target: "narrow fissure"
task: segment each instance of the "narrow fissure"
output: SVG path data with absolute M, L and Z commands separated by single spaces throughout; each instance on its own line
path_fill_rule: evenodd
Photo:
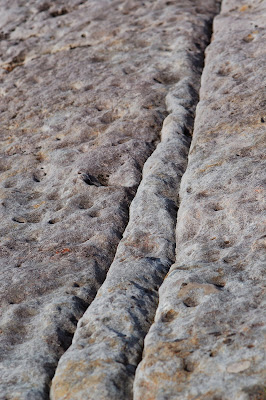
M 161 123 L 166 113 L 163 103 L 166 90 L 177 78 L 157 83 L 152 80 L 153 76 L 171 65 L 155 49 L 161 29 L 153 26 L 151 22 L 142 21 L 148 9 L 143 4 L 127 11 L 128 5 L 118 1 L 119 10 L 114 10 L 114 2 L 103 2 L 108 8 L 104 11 L 97 0 L 84 3 L 87 11 L 82 10 L 65 25 L 66 14 L 58 14 L 58 22 L 49 20 L 49 3 L 46 10 L 39 10 L 26 4 L 19 11 L 28 15 L 15 25 L 11 18 L 4 30 L 22 38 L 16 44 L 6 33 L 2 42 L 4 59 L 12 61 L 0 71 L 3 81 L 1 92 L 6 98 L 0 113 L 6 131 L 5 138 L 3 170 L 5 195 L 3 205 L 4 215 L 1 234 L 5 235 L 3 263 L 7 268 L 3 282 L 4 311 L 2 340 L 4 345 L 3 366 L 5 373 L 1 378 L 1 392 L 11 398 L 19 393 L 21 400 L 31 398 L 47 398 L 51 379 L 58 360 L 70 344 L 77 322 L 96 295 L 97 290 L 104 280 L 128 220 L 128 207 L 140 181 L 143 164 L 155 148 L 159 138 Z M 135 35 L 127 34 L 129 24 L 139 19 L 144 29 L 135 28 Z M 143 49 L 147 46 L 145 35 L 149 38 L 149 64 Z M 105 25 L 106 32 L 102 32 L 102 25 L 97 22 L 99 14 Z M 91 29 L 89 19 L 94 20 Z M 93 45 L 86 47 L 89 40 Z
M 205 23 L 205 42 L 199 46 L 201 50 L 189 65 L 190 69 L 190 76 L 185 76 L 176 84 L 171 87 L 166 97 L 167 110 L 169 114 L 164 121 L 160 143 L 144 165 L 143 178 L 131 205 L 129 222 L 122 239 L 118 246 L 116 255 L 105 280 L 93 301 L 79 322 L 71 346 L 61 358 L 52 385 L 51 400 L 59 399 L 63 392 L 75 399 L 86 395 L 92 399 L 100 396 L 107 399 L 132 398 L 132 388 L 135 371 L 141 359 L 144 339 L 153 321 L 158 301 L 158 290 L 163 280 L 175 258 L 175 232 L 179 185 L 186 168 L 187 160 L 193 129 L 200 84 L 200 78 L 204 62 L 204 50 L 211 40 L 212 26 L 210 20 Z M 215 16 L 219 13 L 217 2 Z M 173 213 L 173 204 L 176 209 Z
M 236 0 L 223 2 L 221 11 L 214 21 L 212 41 L 207 50 L 201 82 L 200 97 L 196 112 L 193 137 L 186 170 L 180 185 L 180 205 L 177 216 L 176 233 L 176 259 L 159 290 L 159 302 L 153 323 L 145 338 L 143 356 L 135 374 L 133 393 L 134 400 L 162 399 L 219 398 L 241 398 L 263 396 L 264 368 L 262 350 L 264 346 L 263 325 L 263 291 L 261 287 L 262 249 L 259 245 L 266 229 L 261 222 L 264 211 L 262 197 L 255 202 L 250 194 L 263 189 L 263 179 L 264 163 L 258 161 L 264 150 L 261 144 L 265 139 L 265 129 L 260 124 L 264 94 L 261 88 L 261 78 L 264 74 L 263 65 L 264 56 L 261 44 L 265 36 L 265 29 L 250 32 L 250 25 L 259 27 L 265 13 L 265 5 L 251 1 L 243 6 Z M 254 60 L 255 53 L 257 66 L 256 77 L 248 71 Z M 256 177 L 250 174 L 256 168 Z
M 187 145 L 187 158 L 190 150 L 191 140 L 193 135 L 194 127 L 196 112 L 196 108 L 198 103 L 200 99 L 200 86 L 197 92 L 194 87 L 190 87 L 193 94 L 193 99 L 197 99 L 192 110 L 188 110 L 187 120 L 183 128 L 183 135 L 189 138 Z M 208 34 L 209 39 L 205 46 L 204 52 L 200 55 L 202 56 L 197 59 L 196 65 L 200 65 L 203 72 L 205 58 L 204 53 L 206 48 L 210 44 L 213 32 L 213 20 L 208 23 L 206 27 Z M 158 287 L 154 290 L 157 290 L 157 296 L 155 300 L 155 305 L 153 315 L 151 315 L 150 323 L 150 327 L 152 325 L 158 304 L 159 298 L 159 289 L 162 283 L 166 276 L 166 273 L 162 278 L 162 280 Z M 175 223 L 175 227 L 174 229 L 176 232 L 176 224 L 179 207 L 179 194 L 177 191 L 177 195 L 175 203 L 176 205 L 176 210 L 174 219 Z M 167 313 L 163 318 L 167 321 L 171 321 L 172 317 L 171 313 Z M 222 0 L 218 0 L 219 7 L 214 17 L 220 14 L 221 4 Z M 139 359 L 134 370 L 135 375 L 136 370 L 142 359 L 142 354 L 139 354 Z M 175 261 L 175 257 L 171 259 L 172 263 L 168 269 L 167 273 L 171 268 Z M 180 183 L 186 170 L 186 168 L 182 171 L 182 175 L 180 177 Z M 146 334 L 143 338 L 143 343 L 142 350 L 143 348 Z M 132 400 L 134 397 L 134 390 L 132 393 Z M 148 333 L 149 329 L 145 332 Z

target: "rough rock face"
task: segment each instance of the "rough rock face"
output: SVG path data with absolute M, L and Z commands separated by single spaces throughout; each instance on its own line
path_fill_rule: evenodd
M 210 25 L 215 12 L 219 10 L 217 1 L 202 5 L 202 15 L 197 14 L 195 5 L 188 3 L 184 12 L 184 4 L 174 9 L 182 15 L 179 25 L 176 44 L 176 73 L 180 81 L 172 87 L 166 98 L 167 110 L 170 114 L 163 123 L 162 140 L 144 166 L 143 179 L 131 206 L 129 223 L 117 250 L 116 256 L 111 266 L 106 279 L 97 296 L 80 321 L 71 346 L 61 359 L 54 378 L 51 393 L 51 399 L 131 399 L 135 370 L 140 360 L 143 347 L 143 340 L 153 320 L 157 304 L 158 289 L 170 266 L 174 261 L 176 212 L 180 179 L 186 167 L 188 149 L 190 144 L 189 132 L 192 128 L 195 107 L 197 102 L 204 48 L 210 39 Z M 200 39 L 202 44 L 195 58 L 195 53 L 191 53 L 191 48 Z
M 65 2 L 13 1 L 1 3 L 1 150 L 1 264 L 2 268 L 1 373 L 1 397 L 11 399 L 42 399 L 48 397 L 49 385 L 59 358 L 70 344 L 77 322 L 94 297 L 113 259 L 117 245 L 128 221 L 128 207 L 140 181 L 143 164 L 158 142 L 163 119 L 166 117 L 165 98 L 171 87 L 183 77 L 193 58 L 198 69 L 202 64 L 202 54 L 208 30 L 204 15 L 197 20 L 194 14 L 206 11 L 202 1 L 197 1 L 198 7 L 191 16 L 190 1 L 181 6 L 164 1 L 71 1 Z M 186 61 L 188 45 L 192 54 Z M 211 0 L 209 14 L 214 11 Z M 189 38 L 197 36 L 195 42 Z
M 138 368 L 134 388 L 134 398 L 140 400 L 161 399 L 213 399 L 232 400 L 265 399 L 265 358 L 263 336 L 262 276 L 265 263 L 265 231 L 263 226 L 264 202 L 265 196 L 262 177 L 265 172 L 265 145 L 266 141 L 265 120 L 265 94 L 262 84 L 265 71 L 265 51 L 261 45 L 265 39 L 265 2 L 251 1 L 246 5 L 233 0 L 224 2 L 221 15 L 214 20 L 214 39 L 208 49 L 206 63 L 203 73 L 199 104 L 196 111 L 195 129 L 190 151 L 188 166 L 181 183 L 180 195 L 181 201 L 177 221 L 176 261 L 160 289 L 160 300 L 155 320 L 145 340 L 144 357 Z
M 158 400 L 254 400 L 266 398 L 263 383 L 263 359 L 262 270 L 265 252 L 265 233 L 262 226 L 264 190 L 263 185 L 265 132 L 264 53 L 266 6 L 261 0 L 223 0 L 221 14 L 215 19 L 213 40 L 207 52 L 187 171 L 186 166 L 199 90 L 204 50 L 210 39 L 212 19 L 219 11 L 219 1 L 215 0 L 98 0 L 78 1 L 0 0 L 1 178 L 1 327 L 0 400 L 48 400 L 52 376 L 59 362 L 50 393 L 51 399 Z

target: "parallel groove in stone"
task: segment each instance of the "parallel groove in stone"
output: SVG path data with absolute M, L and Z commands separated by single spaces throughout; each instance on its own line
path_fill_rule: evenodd
M 170 114 L 164 122 L 161 142 L 145 164 L 143 172 L 143 179 L 130 208 L 130 219 L 122 240 L 119 244 L 116 255 L 105 280 L 95 299 L 79 322 L 71 347 L 61 358 L 52 384 L 51 399 L 128 399 L 132 397 L 132 386 L 136 367 L 141 357 L 144 338 L 153 319 L 157 305 L 158 289 L 170 266 L 174 261 L 176 211 L 180 179 L 186 167 L 191 132 L 193 127 L 193 120 L 200 80 L 204 49 L 210 38 L 210 27 L 213 15 L 218 11 L 217 2 L 213 1 L 204 6 L 202 1 L 196 4 L 202 7 L 202 13 L 199 17 L 192 6 L 182 14 L 177 37 L 174 49 L 178 55 L 176 60 L 175 73 L 181 80 L 172 87 L 166 98 L 167 110 Z M 200 40 L 200 48 L 191 55 L 189 49 Z
M 38 0 L 1 0 L 1 40 L 0 44 L 1 114 L 1 203 L 1 297 L 1 382 L 0 399 L 41 400 L 48 398 L 50 381 L 60 357 L 70 344 L 78 320 L 92 300 L 104 279 L 128 220 L 128 207 L 140 181 L 143 165 L 158 143 L 162 123 L 167 114 L 165 106 L 165 95 L 180 78 L 176 73 L 176 33 L 183 14 L 175 12 L 176 6 L 165 0 L 124 1 L 120 0 L 67 0 L 54 2 Z M 191 53 L 197 55 L 201 44 L 191 44 Z
M 263 332 L 265 325 L 265 314 L 263 306 L 263 273 L 265 266 L 265 227 L 262 222 L 265 211 L 265 153 L 266 133 L 264 119 L 265 93 L 262 83 L 265 77 L 265 31 L 266 4 L 258 0 L 251 1 L 226 0 L 223 4 L 221 14 L 214 20 L 214 38 L 208 48 L 194 130 L 187 169 L 181 181 L 180 194 L 181 201 L 177 221 L 177 253 L 176 260 L 159 291 L 159 303 L 154 323 L 145 339 L 144 356 L 137 370 L 134 385 L 134 400 L 214 400 L 248 400 L 265 398 L 265 344 Z

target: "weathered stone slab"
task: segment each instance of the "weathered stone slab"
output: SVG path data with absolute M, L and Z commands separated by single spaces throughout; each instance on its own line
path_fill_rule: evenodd
M 218 4 L 214 1 L 207 4 L 203 2 L 175 4 L 170 9 L 166 7 L 161 10 L 164 14 L 163 18 L 167 21 L 167 14 L 174 11 L 181 16 L 172 48 L 176 56 L 174 62 L 176 74 L 180 81 L 171 88 L 166 98 L 167 110 L 170 115 L 165 119 L 162 132 L 162 140 L 144 166 L 142 182 L 131 205 L 129 222 L 105 281 L 94 300 L 80 321 L 71 346 L 61 358 L 52 384 L 51 399 L 132 399 L 132 389 L 135 370 L 140 360 L 143 347 L 143 340 L 153 320 L 158 300 L 158 289 L 175 257 L 175 228 L 179 186 L 181 177 L 185 171 L 195 108 L 198 96 L 204 49 L 210 39 L 210 27 L 214 13 L 218 11 Z M 198 49 L 190 52 L 198 41 Z M 201 5 L 202 15 L 196 12 Z
M 189 156 L 188 167 L 182 179 L 180 193 L 181 202 L 177 220 L 177 252 L 176 261 L 160 289 L 160 298 L 155 320 L 145 340 L 144 357 L 138 368 L 134 385 L 134 400 L 190 399 L 243 400 L 265 398 L 265 345 L 263 334 L 265 319 L 262 302 L 263 296 L 263 269 L 265 265 L 265 227 L 262 220 L 265 215 L 265 145 L 266 141 L 265 118 L 265 93 L 263 83 L 265 79 L 265 28 L 266 9 L 265 2 L 229 0 L 223 3 L 221 15 L 215 18 L 213 40 L 207 51 L 206 65 L 203 72 L 200 100 L 196 113 L 195 129 Z
M 70 344 L 78 320 L 92 300 L 104 279 L 128 220 L 128 207 L 141 179 L 143 164 L 158 144 L 162 121 L 166 117 L 165 96 L 186 73 L 187 66 L 193 61 L 197 71 L 202 61 L 201 54 L 207 32 L 201 35 L 209 20 L 204 14 L 205 2 L 198 2 L 195 11 L 191 14 L 190 2 L 146 1 L 99 0 L 95 1 L 11 1 L 0 3 L 1 46 L 0 76 L 1 82 L 1 285 L 1 399 L 48 399 L 49 385 L 59 358 Z

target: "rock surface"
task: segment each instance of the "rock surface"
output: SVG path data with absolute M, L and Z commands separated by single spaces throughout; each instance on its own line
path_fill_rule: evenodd
M 189 2 L 178 8 L 175 3 L 164 1 L 55 1 L 12 1 L 1 3 L 1 132 L 1 313 L 1 399 L 47 399 L 50 381 L 60 357 L 70 344 L 78 320 L 92 300 L 104 279 L 128 220 L 128 207 L 141 179 L 143 165 L 158 143 L 162 122 L 166 115 L 165 96 L 183 75 L 190 61 L 185 62 L 183 37 L 190 35 L 191 28 Z M 200 64 L 202 60 L 200 54 L 204 45 L 199 36 L 195 42 L 190 41 L 191 56 Z M 206 24 L 203 16 L 195 30 L 200 32 Z M 197 13 L 201 11 L 203 2 L 198 1 Z M 183 16 L 187 14 L 187 22 L 182 25 Z
M 260 400 L 266 398 L 263 383 L 263 358 L 262 269 L 265 264 L 265 233 L 262 227 L 265 195 L 262 177 L 265 169 L 265 94 L 263 87 L 265 56 L 264 52 L 266 8 L 261 0 L 222 0 L 222 13 L 215 20 L 213 41 L 208 48 L 188 165 L 180 186 L 180 180 L 186 168 L 203 63 L 203 52 L 210 39 L 212 18 L 219 12 L 219 0 L 88 0 L 9 0 L 0 0 L 0 107 L 1 134 L 0 177 L 1 247 L 0 400 L 48 400 L 50 394 L 52 400 L 108 399 L 163 400 Z M 51 391 L 50 384 L 58 364 Z
M 197 14 L 195 5 L 187 5 L 186 9 L 175 6 L 175 11 L 182 15 L 175 47 L 176 55 L 176 71 L 179 81 L 170 91 L 166 98 L 167 110 L 170 114 L 165 120 L 162 132 L 162 141 L 144 166 L 143 179 L 131 206 L 129 223 L 117 250 L 116 256 L 111 266 L 106 279 L 97 296 L 80 321 L 71 346 L 60 360 L 53 382 L 51 392 L 51 399 L 132 399 L 132 390 L 135 371 L 141 357 L 143 346 L 143 340 L 153 320 L 157 305 L 158 289 L 171 264 L 174 262 L 176 214 L 180 179 L 185 170 L 193 122 L 194 112 L 198 96 L 204 49 L 210 39 L 210 25 L 215 12 L 219 10 L 217 1 L 212 1 L 202 7 L 202 16 Z M 191 55 L 191 49 L 200 37 L 202 47 Z
M 265 145 L 266 141 L 265 118 L 265 92 L 262 85 L 265 75 L 265 50 L 262 45 L 265 40 L 266 4 L 260 1 L 242 2 L 232 0 L 223 2 L 221 14 L 215 18 L 213 40 L 207 51 L 206 63 L 203 73 L 199 104 L 196 111 L 195 128 L 189 156 L 188 167 L 182 179 L 180 191 L 181 201 L 177 221 L 176 261 L 160 289 L 160 298 L 155 320 L 145 340 L 144 356 L 138 368 L 134 385 L 134 400 L 192 399 L 243 400 L 265 399 L 265 344 L 263 334 L 265 323 L 263 304 L 263 269 L 265 265 L 265 227 L 262 220 L 265 215 Z

